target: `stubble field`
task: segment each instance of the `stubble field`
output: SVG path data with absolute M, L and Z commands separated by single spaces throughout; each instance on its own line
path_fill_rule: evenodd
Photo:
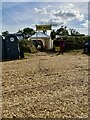
M 60 118 L 67 117 L 84 118 L 88 117 L 88 58 L 85 54 L 77 53 L 66 53 L 63 55 L 50 54 L 43 52 L 39 52 L 35 54 L 32 54 L 26 58 L 21 60 L 9 61 L 3 62 L 2 65 L 2 97 L 3 95 L 2 106 L 3 110 L 2 111 L 2 117 L 5 118 L 11 118 L 14 116 L 18 117 L 16 118 L 23 117 L 44 118 L 48 117 L 51 118 Z

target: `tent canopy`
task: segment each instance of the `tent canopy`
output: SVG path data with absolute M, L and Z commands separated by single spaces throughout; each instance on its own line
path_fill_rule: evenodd
M 42 32 L 37 32 L 32 36 L 30 37 L 32 38 L 50 38 L 50 36 Z

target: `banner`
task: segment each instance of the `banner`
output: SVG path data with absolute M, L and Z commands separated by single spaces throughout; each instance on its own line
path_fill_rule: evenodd
M 51 30 L 51 25 L 36 25 L 36 30 Z

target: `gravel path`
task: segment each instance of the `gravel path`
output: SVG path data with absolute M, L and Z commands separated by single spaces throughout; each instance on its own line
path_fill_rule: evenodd
M 3 112 L 2 116 L 5 117 L 14 117 L 12 116 L 21 117 L 29 117 L 39 118 L 53 117 L 51 118 L 59 117 L 57 118 L 64 117 L 75 117 L 84 118 L 88 117 L 88 58 L 86 55 L 82 54 L 70 54 L 66 53 L 63 55 L 50 54 L 42 52 L 43 53 L 39 52 L 41 53 L 32 54 L 25 59 L 21 60 L 11 61 L 7 61 L 2 63 L 3 69 L 2 79 L 3 97 L 3 104 L 2 102 L 3 108 Z

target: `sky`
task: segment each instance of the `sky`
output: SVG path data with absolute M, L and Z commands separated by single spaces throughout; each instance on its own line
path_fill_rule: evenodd
M 6 30 L 10 32 L 10 33 L 14 33 L 18 31 L 20 29 L 24 29 L 22 28 L 29 27 L 35 29 L 35 25 L 38 24 L 52 24 L 52 29 L 57 29 L 61 27 L 59 26 L 67 26 L 67 30 L 68 29 L 72 28 L 81 33 L 88 34 L 88 0 L 82 0 L 82 2 L 72 2 L 72 0 L 67 0 L 67 2 L 65 2 L 65 0 L 62 2 L 59 1 L 61 0 L 57 0 L 57 2 L 53 2 L 53 0 L 43 0 L 40 2 L 41 0 L 27 0 L 27 2 L 25 2 L 25 0 L 20 1 L 22 2 L 15 2 L 15 0 L 12 0 L 14 2 L 11 2 L 11 0 L 3 0 L 2 1 L 2 5 L 0 2 L 0 6 L 1 6 L 2 6 L 2 11 L 0 7 L 0 10 L 2 14 L 0 14 L 0 21 L 2 21 L 2 31 L 6 31 Z
M 62 0 L 18 0 L 18 2 L 62 2 Z M 72 0 L 63 0 L 63 2 L 80 2 L 78 1 L 83 2 L 88 2 L 90 0 L 81 0 L 83 1 L 79 0 L 74 0 L 76 1 Z M 3 2 L 16 2 L 16 0 L 0 0 Z

